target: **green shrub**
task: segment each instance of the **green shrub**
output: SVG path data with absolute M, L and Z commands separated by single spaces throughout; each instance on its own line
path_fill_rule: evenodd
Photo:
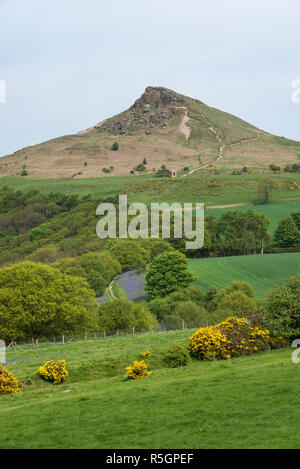
M 189 361 L 189 355 L 188 351 L 182 344 L 175 342 L 171 344 L 170 344 L 166 351 L 165 351 L 163 360 L 166 365 L 171 368 L 175 368 L 187 365 Z

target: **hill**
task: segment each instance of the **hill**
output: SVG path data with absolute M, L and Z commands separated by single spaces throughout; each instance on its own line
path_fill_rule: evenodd
M 9 349 L 7 355 L 8 367 L 23 385 L 23 392 L 15 395 L 1 396 L 0 418 L 5 432 L 1 432 L 0 448 L 148 448 L 297 448 L 299 396 L 291 385 L 298 375 L 298 367 L 291 362 L 291 349 L 276 350 L 228 360 L 199 362 L 193 359 L 187 367 L 175 369 L 164 368 L 162 361 L 163 353 L 168 344 L 175 340 L 186 344 L 192 331 L 148 334 L 133 337 L 99 339 L 61 344 L 41 344 L 37 351 L 34 345 L 17 346 L 15 351 Z M 49 359 L 66 359 L 69 376 L 65 384 L 54 386 L 40 379 L 37 374 L 37 368 Z M 152 352 L 150 377 L 142 381 L 130 382 L 125 377 L 125 367 L 148 348 Z
M 188 167 L 191 172 L 208 166 L 238 168 L 244 165 L 263 168 L 274 162 L 282 165 L 297 162 L 300 155 L 300 142 L 289 140 L 269 134 L 232 115 L 208 106 L 199 100 L 187 97 L 162 87 L 148 87 L 139 99 L 127 110 L 116 116 L 107 119 L 86 130 L 73 135 L 68 135 L 20 150 L 11 155 L 1 158 L 0 176 L 10 176 L 27 175 L 32 177 L 57 178 L 81 178 L 99 177 L 107 175 L 126 176 L 146 159 L 145 170 L 148 174 L 155 172 L 163 163 L 169 168 L 178 171 Z M 112 147 L 116 141 L 120 149 L 113 151 Z

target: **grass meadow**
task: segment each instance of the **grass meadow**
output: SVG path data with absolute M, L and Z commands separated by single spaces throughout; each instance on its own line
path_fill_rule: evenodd
M 7 356 L 8 367 L 23 384 L 23 393 L 1 397 L 0 418 L 1 425 L 0 448 L 134 448 L 175 449 L 196 448 L 297 448 L 299 444 L 300 395 L 296 392 L 299 382 L 299 365 L 292 364 L 290 348 L 231 359 L 226 361 L 202 362 L 192 359 L 187 367 L 172 369 L 164 367 L 162 357 L 167 344 L 176 340 L 185 343 L 193 331 L 179 331 L 113 338 L 81 341 L 63 346 L 58 344 L 43 344 L 38 351 L 31 345 L 17 346 L 15 351 L 9 349 Z M 50 358 L 66 359 L 69 376 L 64 384 L 55 386 L 40 379 L 37 374 L 38 367 Z M 127 381 L 124 368 L 148 348 L 153 354 L 150 366 L 151 376 L 145 380 Z
M 281 189 L 274 194 L 273 202 L 265 206 L 258 199 L 256 188 L 258 179 L 262 176 L 261 172 L 248 173 L 238 176 L 232 175 L 230 171 L 221 171 L 217 174 L 201 171 L 187 177 L 174 180 L 157 178 L 150 174 L 144 174 L 121 177 L 110 176 L 99 178 L 58 179 L 52 178 L 46 179 L 42 178 L 18 177 L 9 176 L 1 178 L 0 185 L 6 184 L 17 190 L 27 191 L 36 189 L 43 193 L 56 192 L 61 192 L 68 195 L 77 194 L 82 197 L 89 195 L 96 200 L 114 196 L 121 192 L 127 194 L 129 203 L 139 201 L 149 206 L 152 202 L 165 202 L 169 203 L 178 202 L 201 202 L 205 204 L 205 214 L 220 217 L 225 210 L 232 209 L 246 210 L 250 209 L 257 213 L 263 213 L 271 221 L 269 231 L 273 233 L 280 220 L 288 215 L 293 211 L 299 210 L 300 204 L 300 196 L 299 189 L 293 182 L 300 183 L 300 176 L 276 175 Z M 243 204 L 243 206 L 229 207 L 236 204 Z
M 212 286 L 219 288 L 224 288 L 234 280 L 247 281 L 252 285 L 258 298 L 263 298 L 268 291 L 284 284 L 289 277 L 298 273 L 300 266 L 300 253 L 281 253 L 275 254 L 240 256 L 213 258 L 193 259 L 189 260 L 189 270 L 193 272 L 197 278 L 195 283 L 206 291 Z

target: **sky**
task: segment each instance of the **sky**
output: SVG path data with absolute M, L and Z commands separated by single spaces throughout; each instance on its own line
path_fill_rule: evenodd
M 205 0 L 0 0 L 0 156 L 9 154 L 21 148 L 85 129 L 128 108 L 143 92 L 147 86 L 163 86 L 235 115 L 269 132 L 300 141 L 300 4 L 298 0 Z

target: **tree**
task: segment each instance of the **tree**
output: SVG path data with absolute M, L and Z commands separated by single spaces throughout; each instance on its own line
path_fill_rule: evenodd
M 101 253 L 88 253 L 76 258 L 66 258 L 56 263 L 55 266 L 62 272 L 71 275 L 85 278 L 88 282 L 90 286 L 95 292 L 97 297 L 98 296 L 102 295 L 105 289 L 113 278 L 118 274 L 121 273 L 121 264 L 107 252 L 103 252 Z
M 10 267 L 0 268 L 0 337 L 5 340 L 23 340 L 27 339 L 52 336 L 58 334 L 79 333 L 85 330 L 97 330 L 98 326 L 97 306 L 94 293 L 84 279 L 70 276 L 61 273 L 55 268 L 42 264 L 24 262 Z
M 258 183 L 257 188 L 257 194 L 263 198 L 263 203 L 265 204 L 269 204 L 273 194 L 277 189 L 278 191 L 278 184 L 276 180 L 273 176 L 269 176 L 267 175 L 262 177 Z
M 146 166 L 142 163 L 138 164 L 134 169 L 134 170 L 139 171 L 144 171 L 146 168 Z
M 167 166 L 163 164 L 160 169 L 156 171 L 155 175 L 158 177 L 170 177 L 171 175 L 171 171 L 165 167 Z
M 50 263 L 54 263 L 57 259 L 58 255 L 58 251 L 57 246 L 53 245 L 47 245 L 40 248 L 39 248 L 27 257 L 28 260 L 35 262 Z
M 149 252 L 141 246 L 139 242 L 131 239 L 126 240 L 124 239 L 112 244 L 109 252 L 121 265 L 123 271 L 126 271 L 136 269 L 140 272 L 144 270 L 149 259 Z
M 149 296 L 153 298 L 158 296 L 163 297 L 180 288 L 185 288 L 191 284 L 195 279 L 193 274 L 189 272 L 186 258 L 182 253 L 176 251 L 172 252 L 166 252 L 159 255 L 151 262 L 145 277 L 146 284 L 145 285 L 145 289 Z
M 279 224 L 274 234 L 274 241 L 278 246 L 283 247 L 292 247 L 296 246 L 300 244 L 300 232 L 297 227 L 295 220 L 292 216 L 287 216 L 279 222 Z
M 262 254 L 264 251 L 264 244 L 271 238 L 267 230 L 270 223 L 268 219 L 262 214 L 255 214 L 252 210 L 248 210 L 245 212 L 238 210 L 227 210 L 222 215 L 218 224 L 219 233 L 223 239 L 223 244 L 222 248 L 228 255 L 239 253 L 244 255 L 248 253 L 256 253 L 259 248 Z
M 250 283 L 243 281 L 236 281 L 232 281 L 230 285 L 226 287 L 225 292 L 228 294 L 237 291 L 243 292 L 247 297 L 254 298 L 255 296 L 255 292 L 253 288 Z
M 164 252 L 169 251 L 173 251 L 174 249 L 170 243 L 166 240 L 164 239 L 148 238 L 144 238 L 140 240 L 140 245 L 149 252 L 150 256 L 150 260 L 151 260 L 158 255 Z
M 276 336 L 282 336 L 289 339 L 299 338 L 300 334 L 300 275 L 295 276 L 290 278 L 286 285 L 278 287 L 269 293 L 264 304 L 264 325 Z
M 188 328 L 199 327 L 203 324 L 203 316 L 205 312 L 204 308 L 195 304 L 194 302 L 190 301 L 183 302 L 179 302 L 175 308 L 175 314 L 182 320 L 186 323 Z
M 279 172 L 281 169 L 281 167 L 276 165 L 273 163 L 269 165 L 269 169 L 274 172 Z
M 101 329 L 107 332 L 128 331 L 134 327 L 142 331 L 149 330 L 151 326 L 156 326 L 157 323 L 155 319 L 149 312 L 143 304 L 135 304 L 126 299 L 117 299 L 100 306 L 99 319 Z
M 295 212 L 291 213 L 291 216 L 295 222 L 298 229 L 299 231 L 300 229 L 300 211 Z
M 256 299 L 252 297 L 247 295 L 244 291 L 238 290 L 233 290 L 228 293 L 226 291 L 221 292 L 216 305 L 216 311 L 224 313 L 224 319 L 229 316 L 233 316 L 244 317 L 251 313 L 255 312 L 257 308 L 257 304 Z

